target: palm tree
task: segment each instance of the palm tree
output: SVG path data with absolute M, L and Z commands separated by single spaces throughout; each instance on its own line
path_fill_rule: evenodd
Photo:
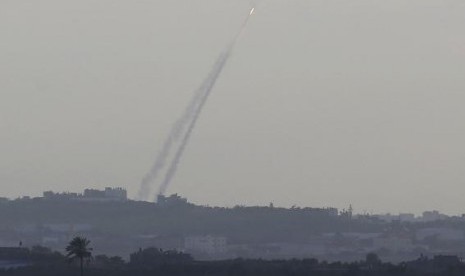
M 80 261 L 80 275 L 82 276 L 83 274 L 83 266 L 84 260 L 87 260 L 91 258 L 92 254 L 91 252 L 93 249 L 89 247 L 90 241 L 85 238 L 79 236 L 72 239 L 66 248 L 67 255 L 66 256 L 69 260 L 71 262 L 77 259 Z

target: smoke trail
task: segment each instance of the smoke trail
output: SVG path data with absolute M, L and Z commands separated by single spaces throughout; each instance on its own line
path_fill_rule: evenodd
M 225 65 L 226 64 L 232 50 L 232 44 L 228 49 L 219 56 L 209 76 L 208 76 L 204 94 L 201 102 L 197 109 L 186 133 L 176 153 L 161 185 L 157 194 L 158 195 L 163 195 L 171 182 L 171 181 L 177 170 L 180 161 L 187 145 L 189 141 L 193 130 L 209 97 L 214 86 Z
M 170 184 L 172 179 L 176 172 L 180 161 L 187 145 L 190 139 L 190 137 L 205 104 L 206 103 L 217 80 L 228 60 L 236 42 L 242 34 L 250 18 L 253 14 L 255 9 L 256 8 L 252 7 L 248 15 L 244 21 L 239 31 L 223 53 L 219 56 L 211 72 L 206 80 L 205 92 L 201 102 L 198 107 L 194 115 L 187 131 L 185 134 L 183 139 L 165 175 L 164 181 L 162 183 L 157 194 L 158 195 L 163 195 Z
M 171 150 L 177 141 L 180 140 L 182 134 L 189 129 L 189 122 L 192 122 L 192 118 L 198 113 L 198 110 L 204 101 L 205 95 L 211 88 L 212 84 L 211 84 L 213 76 L 217 70 L 224 54 L 222 54 L 217 60 L 212 70 L 208 76 L 203 82 L 201 86 L 195 91 L 194 95 L 185 110 L 183 114 L 174 124 L 161 149 L 156 158 L 155 162 L 149 171 L 142 180 L 138 194 L 138 200 L 147 200 L 151 192 L 151 187 L 158 177 L 159 173 L 165 166 Z
M 196 111 L 203 98 L 205 88 L 204 88 L 207 84 L 208 79 L 195 91 L 194 95 L 190 101 L 183 114 L 174 124 L 161 149 L 157 156 L 155 161 L 148 173 L 142 179 L 138 194 L 138 200 L 147 200 L 151 190 L 151 185 L 157 178 L 159 173 L 164 167 L 169 156 L 171 150 L 174 144 L 180 139 L 182 134 L 187 126 L 192 116 Z
M 242 33 L 254 9 L 252 8 L 249 14 L 231 43 L 222 54 L 221 53 L 211 71 L 200 87 L 197 89 L 183 114 L 175 123 L 165 141 L 161 150 L 158 154 L 155 162 L 148 173 L 142 179 L 138 195 L 138 200 L 146 200 L 151 191 L 151 186 L 156 180 L 160 172 L 164 167 L 170 155 L 171 150 L 176 142 L 180 139 L 182 134 L 184 133 L 182 140 L 174 156 L 170 166 L 159 189 L 159 194 L 163 194 L 170 183 L 176 171 L 179 162 L 193 130 L 203 108 L 217 80 L 229 57 L 235 43 Z

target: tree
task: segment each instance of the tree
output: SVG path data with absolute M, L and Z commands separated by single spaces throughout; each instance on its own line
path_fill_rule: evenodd
M 97 267 L 110 268 L 119 268 L 124 266 L 125 264 L 125 262 L 121 257 L 117 256 L 110 257 L 105 255 L 98 255 L 93 258 L 94 265 L 97 265 Z
M 370 270 L 375 268 L 381 264 L 382 263 L 380 259 L 376 253 L 369 253 L 366 255 L 366 259 L 365 262 L 368 267 Z
M 90 241 L 85 238 L 77 236 L 72 240 L 71 240 L 69 244 L 66 248 L 67 255 L 66 256 L 70 262 L 74 261 L 75 260 L 79 260 L 80 264 L 80 275 L 82 276 L 83 274 L 83 268 L 84 260 L 88 260 L 92 257 L 92 253 L 91 253 L 93 249 L 89 247 Z
M 155 248 L 151 248 L 141 249 L 137 252 L 130 254 L 130 265 L 137 267 L 155 267 L 164 264 L 185 264 L 189 263 L 193 261 L 191 255 L 173 250 L 164 251 L 161 249 Z

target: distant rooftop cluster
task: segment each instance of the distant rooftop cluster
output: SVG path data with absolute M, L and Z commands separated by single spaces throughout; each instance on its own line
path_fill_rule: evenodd
M 409 213 L 401 213 L 397 215 L 389 214 L 380 214 L 372 215 L 375 217 L 383 221 L 390 222 L 394 221 L 409 222 L 426 222 L 431 221 L 444 220 L 449 218 L 449 216 L 441 213 L 438 211 L 435 210 L 431 211 L 426 211 L 422 213 L 422 216 L 415 216 L 415 214 Z
M 113 188 L 107 187 L 103 190 L 93 189 L 85 189 L 83 193 L 70 193 L 66 192 L 62 193 L 56 193 L 52 191 L 47 191 L 43 193 L 43 198 L 47 200 L 69 200 L 90 201 L 94 202 L 123 201 L 127 201 L 128 199 L 126 190 L 122 188 Z
M 177 206 L 187 205 L 189 204 L 187 199 L 182 197 L 177 194 L 173 194 L 169 196 L 165 196 L 160 194 L 160 195 L 157 196 L 157 204 L 160 206 L 168 207 Z

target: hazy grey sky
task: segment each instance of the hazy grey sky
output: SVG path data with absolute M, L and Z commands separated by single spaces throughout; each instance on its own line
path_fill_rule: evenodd
M 346 207 L 352 203 L 357 211 L 392 212 L 438 209 L 450 213 L 464 213 L 465 177 L 465 6 L 458 0 L 263 0 L 240 40 L 204 111 L 176 178 L 168 192 L 177 192 L 195 202 L 214 205 L 261 204 Z M 156 0 L 148 1 L 108 0 L 1 0 L 0 5 L 0 184 L 2 196 L 39 195 L 43 190 L 80 191 L 86 187 L 124 186 L 135 196 L 141 179 L 150 167 L 167 133 L 218 55 L 237 31 L 248 12 L 250 3 L 245 0 Z

